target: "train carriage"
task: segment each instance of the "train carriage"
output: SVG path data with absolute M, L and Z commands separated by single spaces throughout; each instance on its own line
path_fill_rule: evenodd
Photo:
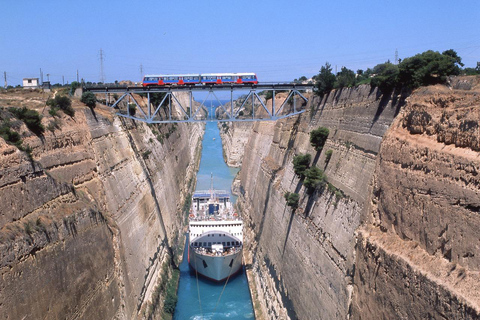
M 143 84 L 144 87 L 151 86 L 166 86 L 189 85 L 203 84 L 207 85 L 214 84 L 257 84 L 258 80 L 255 73 L 214 73 L 210 74 L 183 74 L 174 75 L 176 74 L 166 75 L 144 75 Z

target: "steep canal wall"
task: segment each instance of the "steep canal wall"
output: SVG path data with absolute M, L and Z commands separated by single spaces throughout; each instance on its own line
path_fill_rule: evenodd
M 477 200 L 479 192 L 475 176 L 480 162 L 473 147 L 478 139 L 478 79 L 471 84 L 454 86 L 461 80 L 455 79 L 450 88 L 442 86 L 416 90 L 411 96 L 400 93 L 385 96 L 367 86 L 334 91 L 322 100 L 312 96 L 302 116 L 271 123 L 255 123 L 250 131 L 230 125 L 227 140 L 235 144 L 235 136 L 249 133 L 236 186 L 239 192 L 238 204 L 246 221 L 246 256 L 257 315 L 261 319 L 333 319 L 416 318 L 441 317 L 476 318 L 479 294 L 475 259 L 478 255 L 478 237 L 471 232 L 479 223 Z M 329 184 L 309 196 L 293 170 L 293 156 L 310 152 L 313 164 L 325 171 Z M 328 127 L 330 133 L 322 152 L 318 154 L 309 143 L 309 133 L 320 126 Z M 299 209 L 292 211 L 283 197 L 286 192 L 300 193 Z M 422 101 L 422 111 L 417 113 L 417 96 Z M 449 308 L 446 303 L 452 299 L 456 302 Z M 466 120 L 468 107 L 468 117 L 473 117 L 472 124 Z M 395 118 L 395 125 L 385 134 Z M 432 104 L 436 112 L 427 111 Z M 454 223 L 454 216 L 462 221 Z M 417 301 L 412 310 L 412 300 Z M 326 155 L 331 150 L 330 160 Z
M 161 309 L 163 290 L 157 285 L 168 277 L 173 254 L 180 254 L 184 246 L 180 238 L 185 221 L 181 213 L 183 204 L 194 186 L 194 176 L 198 166 L 203 125 L 177 125 L 151 126 L 114 116 L 111 109 L 98 105 L 94 113 L 76 100 L 72 101 L 76 116 L 72 118 L 60 112 L 55 119 L 44 110 L 45 96 L 39 93 L 10 93 L 2 94 L 0 101 L 5 106 L 27 106 L 44 114 L 42 122 L 46 127 L 53 122 L 58 126 L 40 136 L 34 135 L 21 122 L 17 123 L 25 144 L 32 148 L 31 157 L 0 139 L 0 304 L 0 313 L 7 319 L 40 319 L 49 318 L 84 319 L 139 319 Z

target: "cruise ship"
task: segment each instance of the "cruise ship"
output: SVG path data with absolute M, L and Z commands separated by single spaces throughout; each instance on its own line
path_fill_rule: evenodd
M 203 190 L 197 191 L 193 194 L 191 211 L 189 217 L 189 234 L 188 261 L 191 268 L 200 275 L 217 282 L 224 281 L 242 269 L 242 262 L 243 236 L 243 222 L 234 211 L 230 199 L 230 194 L 223 190 L 212 190 Z

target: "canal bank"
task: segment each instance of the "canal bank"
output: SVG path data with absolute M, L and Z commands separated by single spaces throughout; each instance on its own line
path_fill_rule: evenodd
M 178 301 L 175 311 L 174 318 L 179 320 L 188 319 L 255 319 L 245 269 L 235 276 L 229 279 L 227 283 L 215 283 L 195 275 L 189 268 L 187 258 L 187 238 L 183 256 L 183 260 L 180 266 L 180 278 L 178 290 Z M 201 162 L 199 171 L 197 175 L 197 181 L 196 190 L 209 189 L 211 184 L 211 175 L 213 174 L 214 189 L 230 190 L 232 182 L 239 169 L 227 167 L 223 159 L 221 140 L 218 127 L 216 122 L 207 122 L 203 141 Z M 232 202 L 236 198 L 232 196 Z

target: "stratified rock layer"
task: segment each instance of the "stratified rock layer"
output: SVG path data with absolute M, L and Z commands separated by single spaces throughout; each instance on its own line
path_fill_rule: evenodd
M 198 165 L 202 129 L 201 125 L 151 126 L 112 116 L 112 110 L 98 105 L 94 113 L 74 100 L 75 117 L 71 118 L 60 113 L 58 127 L 39 138 L 23 127 L 24 143 L 32 147 L 32 158 L 0 139 L 0 288 L 0 313 L 4 319 L 129 319 L 142 318 L 160 276 L 162 263 L 183 248 L 180 235 L 185 222 L 181 212 L 185 200 L 191 190 Z M 25 94 L 19 93 L 15 98 L 10 93 L 0 97 L 9 101 L 9 105 L 24 104 L 41 112 L 44 105 L 42 99 L 25 98 Z M 44 126 L 54 120 L 45 113 Z
M 246 257 L 253 292 L 260 302 L 256 311 L 258 317 L 270 319 L 345 319 L 349 312 L 353 287 L 355 231 L 360 224 L 362 211 L 369 196 L 369 184 L 374 171 L 376 157 L 383 136 L 403 103 L 403 96 L 383 97 L 367 85 L 356 88 L 335 91 L 321 101 L 318 97 L 312 96 L 303 115 L 272 123 L 254 123 L 244 150 L 242 167 L 239 176 L 239 206 L 246 222 Z M 312 154 L 313 164 L 325 171 L 331 186 L 325 186 L 312 195 L 307 194 L 302 183 L 294 174 L 292 162 L 294 155 L 306 153 Z M 309 133 L 320 126 L 326 127 L 331 131 L 322 152 L 317 153 L 309 143 Z M 286 204 L 284 197 L 285 192 L 296 192 L 300 194 L 300 206 L 294 213 Z M 280 103 L 286 98 L 285 94 L 278 94 L 277 99 Z M 331 157 L 327 163 L 326 154 L 327 150 L 332 150 Z M 231 129 L 234 134 L 237 129 L 234 125 Z
M 359 231 L 353 315 L 357 319 L 480 319 L 480 233 L 480 179 L 479 134 L 480 108 L 480 79 L 472 77 L 451 78 L 451 87 L 435 86 L 417 89 L 409 98 L 406 107 L 392 125 L 383 141 L 375 174 L 372 202 L 365 224 Z

